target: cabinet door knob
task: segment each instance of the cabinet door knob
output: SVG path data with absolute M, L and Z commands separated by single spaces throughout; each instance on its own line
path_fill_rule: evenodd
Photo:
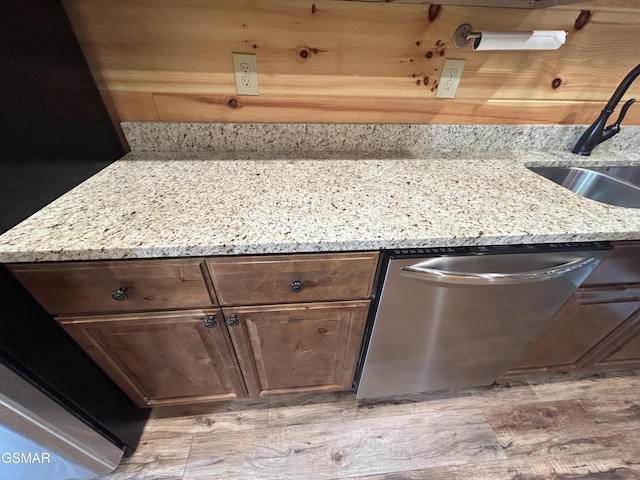
M 237 314 L 233 313 L 227 318 L 225 322 L 227 326 L 232 327 L 234 327 L 238 325 L 239 323 L 239 319 L 237 318 Z
M 216 326 L 217 324 L 216 319 L 215 321 L 216 315 L 210 314 L 204 319 L 203 324 L 206 328 L 212 328 Z
M 121 286 L 116 290 L 111 292 L 111 296 L 114 300 L 119 301 L 123 301 L 127 299 L 128 298 L 127 289 L 126 287 Z
M 302 291 L 304 287 L 302 283 L 298 280 L 294 280 L 290 285 L 289 287 L 290 291 L 294 293 L 298 293 Z

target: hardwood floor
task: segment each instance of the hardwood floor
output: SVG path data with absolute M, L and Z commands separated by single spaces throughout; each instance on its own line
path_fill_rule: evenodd
M 517 385 L 491 387 L 357 402 L 352 393 L 294 395 L 185 407 L 155 408 L 137 451 L 106 479 L 331 479 L 356 478 L 360 480 L 458 479 L 489 480 L 611 480 L 640 479 L 640 371 L 630 370 L 585 378 L 565 376 L 532 379 Z

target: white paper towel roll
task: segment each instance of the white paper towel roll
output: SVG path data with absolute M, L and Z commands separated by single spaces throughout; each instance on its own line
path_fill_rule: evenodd
M 534 31 L 500 32 L 495 31 L 491 32 L 482 31 L 480 38 L 475 39 L 473 49 L 478 51 L 493 50 L 555 50 L 565 43 L 567 31 L 556 31 L 536 30 Z

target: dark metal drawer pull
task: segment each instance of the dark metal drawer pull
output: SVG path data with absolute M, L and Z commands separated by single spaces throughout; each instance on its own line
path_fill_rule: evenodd
M 304 287 L 302 283 L 298 280 L 294 280 L 290 285 L 289 287 L 290 291 L 294 293 L 298 293 L 302 291 Z
M 206 328 L 212 328 L 216 326 L 217 324 L 216 319 L 215 321 L 216 315 L 210 314 L 204 319 L 203 324 Z
M 111 292 L 111 296 L 114 300 L 119 301 L 123 301 L 127 299 L 128 298 L 127 289 L 126 287 L 121 286 L 116 290 Z
M 239 319 L 237 318 L 237 314 L 233 313 L 227 318 L 225 322 L 227 326 L 232 327 L 234 327 L 238 325 L 239 323 Z

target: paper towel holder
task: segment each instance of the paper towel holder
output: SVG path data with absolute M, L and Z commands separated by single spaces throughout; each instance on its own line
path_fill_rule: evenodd
M 458 27 L 454 33 L 453 38 L 453 45 L 457 48 L 463 48 L 473 39 L 474 41 L 481 38 L 481 32 L 474 32 L 472 26 L 469 24 L 463 24 Z
M 468 24 L 463 24 L 458 27 L 454 33 L 452 41 L 453 45 L 457 48 L 463 48 L 473 39 L 473 50 L 555 50 L 564 44 L 568 32 L 561 30 L 511 31 L 505 32 L 485 32 L 481 31 L 477 32 Z M 487 41 L 483 41 L 484 39 L 483 34 L 487 37 Z M 486 47 L 487 42 L 492 47 Z M 496 44 L 496 37 L 498 37 L 498 41 Z

